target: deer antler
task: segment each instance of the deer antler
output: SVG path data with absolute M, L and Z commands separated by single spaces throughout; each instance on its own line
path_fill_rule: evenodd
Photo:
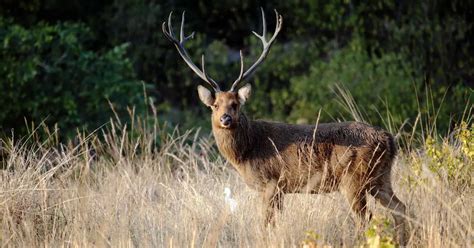
M 277 10 L 274 10 L 276 17 L 276 24 L 275 31 L 273 35 L 270 40 L 266 41 L 266 32 L 267 30 L 265 16 L 263 8 L 261 8 L 263 28 L 262 35 L 260 35 L 253 31 L 253 34 L 258 37 L 261 41 L 263 45 L 263 49 L 262 53 L 258 59 L 249 69 L 244 72 L 243 58 L 242 51 L 240 51 L 241 67 L 240 73 L 238 78 L 234 82 L 230 90 L 231 91 L 235 91 L 238 84 L 242 81 L 248 78 L 257 68 L 261 64 L 268 54 L 271 46 L 281 29 L 283 20 L 282 16 L 278 14 Z
M 211 78 L 206 74 L 205 68 L 204 55 L 202 55 L 202 70 L 199 69 L 192 61 L 189 55 L 184 47 L 185 42 L 194 37 L 194 31 L 189 36 L 185 36 L 183 31 L 185 18 L 185 13 L 183 10 L 180 31 L 180 39 L 175 38 L 174 35 L 171 22 L 173 12 L 170 12 L 168 19 L 168 31 L 166 28 L 166 22 L 163 22 L 162 27 L 163 32 L 166 37 L 174 44 L 180 55 L 186 63 L 199 77 L 210 85 L 216 92 L 220 92 L 220 88 L 218 84 Z

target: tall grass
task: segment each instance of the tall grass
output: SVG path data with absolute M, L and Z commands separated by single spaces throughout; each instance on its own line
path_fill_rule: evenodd
M 277 226 L 269 228 L 263 226 L 260 202 L 257 193 L 246 187 L 234 169 L 218 154 L 212 138 L 198 130 L 181 131 L 160 126 L 155 115 L 151 122 L 136 118 L 131 112 L 132 119 L 126 124 L 114 119 L 102 130 L 89 134 L 78 134 L 76 140 L 67 145 L 59 145 L 57 132 L 49 132 L 46 139 L 39 138 L 38 130 L 33 130 L 31 136 L 23 139 L 9 138 L 1 141 L 0 152 L 4 159 L 0 177 L 0 217 L 1 225 L 0 240 L 3 246 L 101 246 L 126 247 L 130 246 L 181 247 L 221 246 L 226 247 L 252 247 L 316 245 L 345 246 L 374 246 L 394 244 L 389 212 L 370 200 L 369 207 L 375 214 L 375 219 L 364 228 L 357 229 L 345 198 L 337 193 L 321 195 L 290 195 L 285 198 L 285 210 L 277 216 Z M 449 136 L 429 141 L 421 132 L 415 131 L 401 136 L 405 144 L 418 140 L 418 144 L 400 152 L 395 163 L 393 173 L 395 191 L 408 206 L 410 229 L 410 246 L 425 247 L 472 247 L 474 214 L 473 176 L 474 132 L 470 119 Z M 237 211 L 230 213 L 225 206 L 223 190 L 226 186 L 231 188 L 238 203 Z M 442 166 L 450 158 L 459 165 L 452 168 Z

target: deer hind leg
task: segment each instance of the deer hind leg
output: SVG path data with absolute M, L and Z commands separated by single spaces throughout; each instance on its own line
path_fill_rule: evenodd
M 263 203 L 263 207 L 265 219 L 264 225 L 266 226 L 270 224 L 273 226 L 275 225 L 275 213 L 277 210 L 280 211 L 283 209 L 283 194 L 278 188 L 276 183 L 275 182 L 271 182 L 266 185 L 266 186 L 264 190 L 261 194 Z
M 405 221 L 406 207 L 399 199 L 394 193 L 390 183 L 390 181 L 383 183 L 381 187 L 375 187 L 370 190 L 371 195 L 379 202 L 385 207 L 391 210 L 392 214 L 395 224 L 395 228 L 397 233 L 398 239 L 400 245 L 406 245 L 405 232 Z
M 355 221 L 359 229 L 363 228 L 367 222 L 371 219 L 372 216 L 370 212 L 367 208 L 367 202 L 366 189 L 360 186 L 360 183 L 353 180 L 352 182 L 343 184 L 341 187 L 341 191 L 346 198 L 351 207 L 352 211 L 357 217 Z

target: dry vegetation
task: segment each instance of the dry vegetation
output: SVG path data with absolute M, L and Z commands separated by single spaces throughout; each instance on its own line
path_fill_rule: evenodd
M 194 131 L 168 133 L 155 122 L 148 125 L 136 119 L 126 126 L 115 120 L 105 131 L 80 137 L 77 145 L 62 146 L 58 144 L 56 132 L 41 142 L 35 137 L 39 130 L 23 140 L 7 139 L 2 141 L 4 162 L 0 177 L 1 243 L 7 246 L 114 246 L 195 247 L 208 246 L 237 247 L 340 246 L 390 247 L 393 243 L 393 232 L 388 212 L 371 200 L 368 205 L 375 213 L 375 218 L 362 230 L 356 229 L 347 203 L 338 193 L 322 195 L 291 195 L 285 199 L 285 209 L 278 217 L 275 228 L 263 228 L 258 195 L 245 186 L 231 166 L 221 158 L 213 145 L 213 139 Z M 468 247 L 473 245 L 474 200 L 472 183 L 474 151 L 473 125 L 465 124 L 445 139 L 429 138 L 429 142 L 418 132 L 400 138 L 405 149 L 399 154 L 394 167 L 395 191 L 407 205 L 410 213 L 410 246 L 423 247 Z M 225 208 L 223 191 L 224 187 L 230 187 L 239 205 L 233 214 Z

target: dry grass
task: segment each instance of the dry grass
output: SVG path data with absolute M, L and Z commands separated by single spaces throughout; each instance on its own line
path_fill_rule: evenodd
M 8 154 L 0 177 L 1 243 L 7 246 L 65 246 L 69 247 L 98 246 L 126 247 L 130 246 L 179 247 L 219 246 L 224 247 L 275 247 L 300 246 L 305 239 L 311 244 L 349 247 L 367 245 L 365 230 L 357 230 L 348 205 L 338 193 L 322 195 L 290 195 L 285 198 L 285 209 L 278 217 L 275 228 L 263 228 L 262 223 L 261 206 L 257 194 L 245 186 L 235 171 L 218 154 L 212 143 L 212 138 L 198 135 L 196 131 L 166 133 L 156 124 L 150 126 L 136 121 L 128 126 L 131 132 L 117 122 L 100 134 L 81 138 L 79 145 L 58 146 L 54 132 L 46 142 L 3 140 L 3 155 Z M 474 200 L 472 184 L 454 188 L 452 183 L 427 169 L 431 160 L 423 149 L 414 149 L 399 155 L 393 171 L 395 190 L 410 210 L 410 245 L 418 247 L 468 247 L 473 245 Z M 237 211 L 231 214 L 225 208 L 223 190 L 226 186 L 231 188 L 238 203 Z M 389 218 L 389 213 L 371 200 L 369 206 L 375 213 L 377 219 Z M 411 171 L 415 160 L 421 170 L 418 174 Z M 390 235 L 391 231 L 389 226 L 386 235 Z M 98 154 L 91 154 L 92 148 Z

